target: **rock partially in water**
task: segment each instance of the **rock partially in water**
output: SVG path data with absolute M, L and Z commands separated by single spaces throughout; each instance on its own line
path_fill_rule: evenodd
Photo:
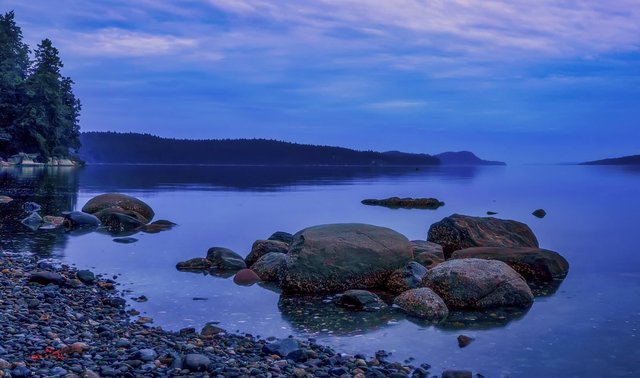
M 289 244 L 281 241 L 273 240 L 258 240 L 253 243 L 251 251 L 245 259 L 246 266 L 251 266 L 263 256 L 269 253 L 279 253 L 286 254 L 289 248 Z
M 83 212 L 74 211 L 70 212 L 63 213 L 65 219 L 64 223 L 66 227 L 71 229 L 86 228 L 98 228 L 101 224 L 98 218 L 93 215 Z
M 238 271 L 234 277 L 233 281 L 238 285 L 245 286 L 249 286 L 261 281 L 260 277 L 251 269 L 243 269 Z
M 439 322 L 446 318 L 449 312 L 444 300 L 429 288 L 416 288 L 404 292 L 394 299 L 394 305 L 400 307 L 403 311 L 412 316 L 431 321 Z
M 352 289 L 369 289 L 381 287 L 385 284 L 388 277 L 393 271 L 400 268 L 413 259 L 412 247 L 406 237 L 390 229 L 366 224 L 329 224 L 307 228 L 294 235 L 294 241 L 286 256 L 286 267 L 281 280 L 282 291 L 293 293 L 314 293 L 346 291 Z
M 386 289 L 391 293 L 398 294 L 408 290 L 420 287 L 423 278 L 427 271 L 427 268 L 417 262 L 413 261 L 404 266 L 404 267 L 397 270 L 392 273 L 386 283 Z
M 378 311 L 387 307 L 387 305 L 375 294 L 369 291 L 363 290 L 348 290 L 342 294 L 336 302 L 336 305 L 342 307 L 357 311 Z
M 88 285 L 91 285 L 95 283 L 96 278 L 94 273 L 88 270 L 78 270 L 76 273 L 78 279 L 82 282 Z
M 444 203 L 434 198 L 409 198 L 392 197 L 385 199 L 365 199 L 360 202 L 365 205 L 382 206 L 390 208 L 421 209 L 436 209 L 444 205 Z
M 108 232 L 114 234 L 129 233 L 136 230 L 145 225 L 145 223 L 134 217 L 123 213 L 112 211 L 114 209 L 108 209 L 97 213 L 102 224 Z
M 538 218 L 544 218 L 547 214 L 545 210 L 543 209 L 538 209 L 534 211 L 533 210 L 532 215 L 533 215 Z
M 442 245 L 445 258 L 450 258 L 452 253 L 458 250 L 474 247 L 533 247 L 538 248 L 538 240 L 527 225 L 513 220 L 504 220 L 491 217 L 475 217 L 455 214 L 431 225 L 428 234 L 428 241 Z
M 43 224 L 40 228 L 47 229 L 51 229 L 63 226 L 65 218 L 63 217 L 47 215 L 43 217 Z
M 260 277 L 262 281 L 273 282 L 279 282 L 285 265 L 286 255 L 282 253 L 271 252 L 258 259 L 250 268 Z
M 169 230 L 173 228 L 176 224 L 170 221 L 166 220 L 158 220 L 151 223 L 141 226 L 138 230 L 146 233 L 153 234 Z
M 21 223 L 30 229 L 34 231 L 38 230 L 42 224 L 44 222 L 43 221 L 42 217 L 35 212 L 32 212 L 32 213 L 22 220 Z
M 522 276 L 506 264 L 500 261 L 470 258 L 464 259 L 449 260 L 428 271 L 423 280 L 423 285 L 430 288 L 442 298 L 449 308 L 464 309 L 483 309 L 502 306 L 527 307 L 533 302 L 533 295 L 531 290 Z
M 465 335 L 459 335 L 457 338 L 457 340 L 459 348 L 463 348 L 467 346 L 472 342 L 475 341 L 473 340 L 475 339 Z
M 82 209 L 83 212 L 93 214 L 109 208 L 120 208 L 124 210 L 133 211 L 144 217 L 147 221 L 151 221 L 155 215 L 153 209 L 146 203 L 136 198 L 120 193 L 107 193 L 95 197 L 88 201 Z
M 246 268 L 245 260 L 238 254 L 231 250 L 227 248 L 221 247 L 213 247 L 208 250 L 207 255 L 207 259 L 210 260 L 212 264 L 212 268 L 222 270 L 238 270 Z
M 221 333 L 225 333 L 227 332 L 223 329 L 218 327 L 210 323 L 207 323 L 202 329 L 200 333 L 201 336 L 210 337 Z
M 289 245 L 292 243 L 293 239 L 293 235 L 287 232 L 279 231 L 278 231 L 274 233 L 267 239 L 270 240 L 280 241 Z
M 212 268 L 213 265 L 210 259 L 204 258 L 193 258 L 188 260 L 177 263 L 176 268 L 177 270 L 195 271 L 208 270 Z
M 507 264 L 529 281 L 540 283 L 550 283 L 556 280 L 564 279 L 568 273 L 569 267 L 569 262 L 556 252 L 544 249 L 534 248 L 510 248 L 488 247 L 476 247 L 453 252 L 452 259 L 459 259 L 474 258 L 492 260 L 499 260 Z

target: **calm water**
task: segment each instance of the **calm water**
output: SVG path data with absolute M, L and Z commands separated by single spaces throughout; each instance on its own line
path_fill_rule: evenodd
M 0 169 L 0 194 L 33 200 L 43 205 L 42 215 L 80 208 L 95 194 L 118 190 L 141 198 L 154 208 L 157 219 L 168 219 L 180 225 L 167 233 L 135 235 L 139 242 L 127 245 L 112 242 L 112 237 L 98 233 L 71 235 L 60 231 L 0 230 L 0 248 L 6 251 L 26 251 L 109 274 L 118 274 L 128 297 L 148 296 L 149 302 L 130 304 L 155 320 L 155 324 L 173 330 L 217 321 L 224 329 L 261 335 L 313 337 L 344 352 L 372 354 L 381 348 L 392 352 L 392 359 L 416 358 L 416 363 L 429 362 L 438 374 L 443 368 L 464 368 L 490 376 L 539 377 L 640 376 L 640 249 L 637 242 L 640 229 L 640 170 L 613 167 L 533 166 L 470 168 L 402 169 L 221 167 L 95 166 L 78 169 Z M 457 313 L 449 322 L 439 326 L 424 325 L 392 311 L 374 315 L 355 314 L 332 307 L 326 297 L 310 298 L 300 303 L 261 286 L 243 287 L 234 285 L 231 279 L 175 271 L 177 261 L 205 255 L 210 246 L 226 246 L 246 256 L 254 240 L 264 238 L 278 230 L 294 232 L 311 225 L 338 222 L 363 222 L 394 228 L 411 239 L 425 239 L 429 225 L 452 213 L 483 215 L 490 210 L 500 213 L 496 216 L 523 221 L 531 226 L 543 247 L 560 252 L 571 264 L 569 275 L 555 293 L 537 298 L 530 310 L 517 314 L 487 313 L 488 321 L 469 321 L 478 315 Z M 447 204 L 438 210 L 395 210 L 360 205 L 360 199 L 394 196 L 435 196 Z M 477 339 L 467 348 L 459 349 L 455 338 L 462 333 Z M 529 214 L 542 206 L 549 214 L 542 221 Z M 205 301 L 193 301 L 194 296 L 209 299 Z

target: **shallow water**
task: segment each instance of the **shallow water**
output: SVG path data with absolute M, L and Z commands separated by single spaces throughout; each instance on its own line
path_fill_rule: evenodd
M 119 277 L 128 298 L 145 295 L 149 302 L 129 304 L 155 320 L 155 325 L 174 330 L 189 326 L 199 328 L 209 321 L 220 322 L 221 328 L 260 335 L 313 337 L 344 352 L 374 354 L 379 348 L 392 352 L 391 359 L 415 358 L 415 363 L 429 362 L 437 373 L 446 368 L 468 369 L 492 377 L 508 376 L 521 377 L 556 376 L 571 377 L 600 376 L 619 377 L 640 375 L 640 251 L 636 240 L 640 227 L 640 170 L 616 167 L 552 166 L 474 167 L 415 169 L 163 166 L 92 166 L 81 169 L 59 168 L 0 168 L 0 195 L 32 200 L 43 205 L 42 215 L 80 208 L 94 195 L 109 191 L 119 191 L 139 197 L 154 207 L 157 219 L 168 219 L 180 225 L 167 233 L 133 235 L 140 240 L 133 244 L 117 244 L 108 235 L 97 233 L 74 235 L 59 231 L 0 228 L 0 248 L 5 251 L 30 252 Z M 429 225 L 452 213 L 483 215 L 488 211 L 499 212 L 496 216 L 525 222 L 534 230 L 542 247 L 560 252 L 571 264 L 569 275 L 555 293 L 537 299 L 527 312 L 507 314 L 496 311 L 476 320 L 474 314 L 457 314 L 448 322 L 437 327 L 409 319 L 395 311 L 362 315 L 335 308 L 327 297 L 295 300 L 258 285 L 247 287 L 236 286 L 231 279 L 175 271 L 177 261 L 204 256 L 210 246 L 226 246 L 246 256 L 254 240 L 264 238 L 278 230 L 294 232 L 310 225 L 339 222 L 363 222 L 394 228 L 411 239 L 425 239 Z M 360 205 L 360 199 L 392 196 L 437 197 L 447 204 L 438 210 L 397 210 Z M 460 350 L 455 339 L 460 333 L 476 338 L 470 346 Z M 543 207 L 549 214 L 543 219 L 534 218 L 530 212 Z

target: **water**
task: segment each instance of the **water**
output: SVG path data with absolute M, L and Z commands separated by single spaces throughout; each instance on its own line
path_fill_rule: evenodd
M 119 191 L 141 198 L 154 208 L 157 219 L 168 219 L 180 225 L 167 233 L 134 235 L 140 241 L 127 245 L 114 243 L 108 234 L 70 235 L 58 230 L 33 232 L 25 228 L 16 230 L 0 224 L 0 248 L 5 251 L 32 252 L 103 273 L 117 274 L 128 299 L 144 294 L 150 301 L 130 304 L 164 328 L 175 330 L 189 326 L 199 328 L 209 321 L 217 321 L 224 329 L 261 335 L 313 337 L 344 352 L 372 354 L 381 349 L 393 352 L 392 358 L 401 361 L 409 357 L 432 364 L 434 373 L 447 368 L 469 369 L 487 376 L 540 377 L 637 376 L 640 372 L 640 252 L 636 238 L 640 228 L 640 170 L 615 167 L 547 166 L 412 169 L 160 166 L 94 166 L 81 169 L 12 168 L 0 170 L 0 195 L 33 200 L 43 205 L 42 215 L 80 208 L 93 196 L 108 191 Z M 338 222 L 363 222 L 394 228 L 411 239 L 425 239 L 429 225 L 452 213 L 484 215 L 488 210 L 500 213 L 496 216 L 529 223 L 543 247 L 560 252 L 571 264 L 569 275 L 555 293 L 537 298 L 530 310 L 514 314 L 486 314 L 488 321 L 468 321 L 469 314 L 453 314 L 454 319 L 440 326 L 427 325 L 391 311 L 377 315 L 352 313 L 333 307 L 324 297 L 295 302 L 261 286 L 241 287 L 224 278 L 175 271 L 176 262 L 193 257 L 204 257 L 209 246 L 226 246 L 246 256 L 254 240 L 264 238 L 278 230 L 294 232 L 311 225 Z M 394 210 L 360 205 L 362 199 L 392 196 L 437 197 L 447 204 L 438 210 Z M 461 333 L 477 339 L 469 346 L 460 350 L 455 339 Z M 543 207 L 549 215 L 539 220 L 529 213 Z M 193 301 L 194 296 L 208 299 Z

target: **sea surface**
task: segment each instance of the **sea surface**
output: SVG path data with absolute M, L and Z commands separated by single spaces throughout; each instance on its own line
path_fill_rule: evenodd
M 168 219 L 179 225 L 166 233 L 134 235 L 136 244 L 117 244 L 110 235 L 96 232 L 79 235 L 58 230 L 0 227 L 0 249 L 6 252 L 30 253 L 117 277 L 130 305 L 155 320 L 154 325 L 173 330 L 215 322 L 228 331 L 280 337 L 312 337 L 342 352 L 372 355 L 381 348 L 392 353 L 390 359 L 402 361 L 413 357 L 412 364 L 430 363 L 434 374 L 446 369 L 468 369 L 488 377 L 640 377 L 640 169 L 617 167 L 553 166 L 461 167 L 420 168 L 143 166 L 90 166 L 82 168 L 0 168 L 0 194 L 42 204 L 41 216 L 80 208 L 96 194 L 117 191 L 141 198 L 154 208 L 157 219 Z M 266 238 L 276 231 L 294 232 L 309 226 L 328 223 L 361 222 L 390 227 L 413 239 L 425 239 L 429 225 L 453 213 L 483 216 L 488 210 L 497 212 L 497 217 L 525 222 L 534 230 L 542 247 L 560 252 L 570 263 L 570 272 L 560 287 L 536 298 L 530 309 L 516 312 L 454 313 L 449 321 L 439 325 L 426 324 L 391 310 L 377 314 L 360 314 L 334 307 L 330 296 L 299 299 L 283 297 L 272 287 L 235 285 L 230 278 L 176 271 L 175 263 L 194 257 L 204 257 L 209 247 L 224 245 L 246 256 L 255 240 Z M 363 198 L 384 198 L 392 196 L 436 197 L 447 204 L 436 210 L 397 210 L 361 205 Z M 475 339 L 468 347 L 460 349 L 455 338 L 462 333 Z M 530 212 L 543 207 L 549 214 L 543 219 L 535 218 Z M 149 301 L 138 304 L 130 299 L 144 294 Z

